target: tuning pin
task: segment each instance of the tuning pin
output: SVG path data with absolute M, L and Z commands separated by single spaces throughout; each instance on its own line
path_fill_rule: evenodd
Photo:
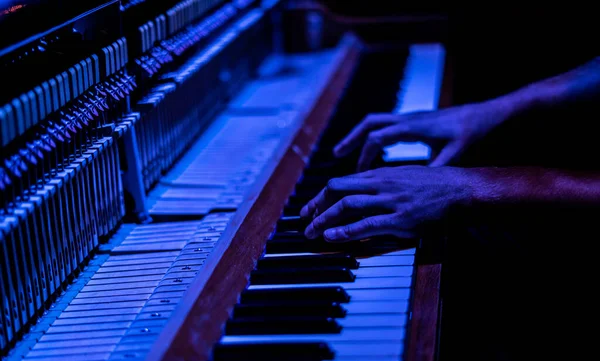
M 87 95 L 88 94 L 84 95 L 83 100 L 78 100 L 78 104 L 82 105 L 81 106 L 86 108 L 93 118 L 95 118 L 100 115 L 97 107 L 94 102 L 90 100 Z
M 175 48 L 174 47 L 171 39 L 167 40 L 164 40 L 160 42 L 160 45 L 171 54 L 174 53 Z
M 148 56 L 145 56 L 141 58 L 144 63 L 151 69 L 152 69 L 153 74 L 159 71 L 160 70 L 160 66 L 153 58 Z
M 140 59 L 135 59 L 135 63 L 145 72 L 148 77 L 152 77 L 152 76 L 154 73 L 153 69 L 152 69 L 144 62 Z
M 77 123 L 73 121 L 69 121 L 63 118 L 64 119 L 61 119 L 62 128 L 65 133 L 69 139 L 73 139 L 78 133 L 78 130 L 74 123 Z
M 51 137 L 57 148 L 62 144 L 66 142 L 68 142 L 67 141 L 64 134 L 54 122 L 49 122 L 48 131 L 49 136 Z
M 89 119 L 89 120 L 93 120 L 99 116 L 99 113 L 95 106 L 85 98 L 81 99 L 79 99 L 77 104 L 84 110 L 86 115 L 88 115 Z
M 93 114 L 97 117 L 100 113 L 104 111 L 103 107 L 100 104 L 97 97 L 93 97 L 95 96 L 90 92 L 84 96 L 85 101 L 87 101 L 84 103 L 93 109 Z
M 119 101 L 122 99 L 122 94 L 120 94 L 118 93 L 118 89 L 108 82 L 105 82 L 104 87 L 105 91 L 106 89 L 110 95 L 114 100 L 118 102 Z
M 55 124 L 55 128 L 56 134 L 60 135 L 60 139 L 62 139 L 62 143 L 70 143 L 71 139 L 71 135 L 70 134 L 65 128 L 65 127 L 59 124 Z
M 86 106 L 82 104 L 81 100 L 78 100 L 77 104 L 74 104 L 73 107 L 77 109 L 82 115 L 82 116 L 86 118 L 90 121 L 94 119 L 94 117 L 93 115 Z
M 129 95 L 129 90 L 121 80 L 116 76 L 112 78 L 111 77 L 110 83 L 111 85 L 120 90 L 121 93 L 124 93 L 124 95 L 122 96 Z
M 126 86 L 129 91 L 133 91 L 135 88 L 135 82 L 133 81 L 133 77 L 124 75 L 125 74 L 119 74 L 119 78 L 122 83 Z
M 30 147 L 30 143 L 27 143 L 27 148 L 19 150 L 19 154 L 21 158 L 26 163 L 24 164 L 28 164 L 31 166 L 35 166 L 38 164 L 38 160 L 35 154 L 31 151 Z
M 73 119 L 77 119 L 84 123 L 87 127 L 88 123 L 88 120 L 86 116 L 80 110 L 80 108 L 74 106 L 69 110 L 71 111 L 73 115 Z
M 19 168 L 22 173 L 26 172 L 28 171 L 28 167 L 25 161 L 22 159 L 20 154 L 16 154 L 12 156 L 14 159 L 16 164 Z
M 125 98 L 125 95 L 122 89 L 116 85 L 113 78 L 107 85 L 108 85 L 115 95 L 116 96 L 116 100 L 119 101 Z
M 128 82 L 129 83 L 130 83 L 133 88 L 137 88 L 137 84 L 136 81 L 135 76 L 131 76 L 127 75 L 125 76 Z
M 7 171 L 8 175 L 13 179 L 19 179 L 23 176 L 20 170 L 19 164 L 15 164 L 15 156 L 14 156 L 7 158 L 4 162 L 4 166 Z M 18 160 L 18 155 L 17 158 Z
M 80 112 L 79 111 L 79 116 L 68 116 L 68 120 L 79 130 L 82 130 L 89 125 L 89 119 Z M 75 108 L 79 110 L 79 107 Z
M 166 63 L 167 61 L 168 63 L 168 58 L 165 56 L 166 52 L 165 53 L 164 49 L 156 47 L 158 48 L 152 48 L 151 56 L 161 65 Z
M 130 94 L 131 91 L 133 91 L 133 87 L 131 85 L 126 79 L 123 75 L 122 73 L 121 73 L 117 75 L 117 79 L 116 80 L 121 86 L 126 93 L 126 94 Z
M 49 134 L 42 134 L 39 141 L 40 143 L 40 147 L 39 149 L 43 152 L 48 153 L 55 149 L 56 148 L 56 144 L 52 138 Z
M 97 100 L 99 106 L 105 111 L 110 109 L 107 102 L 107 97 L 103 96 L 95 95 L 95 99 Z
M 102 85 L 103 84 L 99 84 L 95 87 L 97 94 L 98 94 L 103 97 L 107 97 L 108 94 L 107 93 Z

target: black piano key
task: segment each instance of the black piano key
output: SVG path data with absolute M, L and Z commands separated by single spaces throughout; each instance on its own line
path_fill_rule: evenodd
M 295 240 L 301 240 L 307 242 L 313 242 L 316 240 L 311 240 L 306 238 L 304 234 L 304 230 L 300 231 L 293 231 L 281 232 L 277 232 L 272 236 L 271 240 L 288 240 L 286 239 Z
M 289 334 L 337 334 L 341 332 L 342 328 L 334 318 L 322 317 L 309 317 L 283 316 L 281 317 L 273 316 L 267 317 L 243 317 L 230 319 L 225 325 L 225 335 L 246 335 Z
M 358 269 L 359 263 L 354 256 L 344 254 L 325 254 L 321 255 L 310 255 L 292 256 L 270 257 L 260 259 L 257 264 L 256 268 L 259 270 L 282 268 L 327 267 L 342 267 L 352 269 Z
M 297 216 L 283 216 L 277 223 L 276 228 L 278 232 L 294 231 L 298 231 L 303 230 L 307 227 L 311 220 Z
M 301 208 L 309 202 L 316 194 L 311 194 L 311 196 L 293 195 L 289 197 L 286 206 L 287 207 Z
M 241 293 L 240 304 L 261 304 L 269 302 L 275 303 L 286 302 L 307 302 L 314 301 L 349 303 L 350 297 L 342 287 L 307 287 L 305 288 L 289 288 L 269 289 L 247 290 Z
M 302 208 L 302 206 L 296 205 L 288 205 L 290 206 L 286 206 L 283 211 L 283 216 L 293 216 L 299 214 Z
M 234 307 L 233 316 L 235 318 L 245 317 L 276 316 L 294 316 L 298 317 L 305 316 L 315 316 L 337 318 L 342 318 L 346 316 L 346 311 L 339 302 L 307 301 L 302 302 L 294 301 L 290 302 L 278 303 L 271 302 L 251 304 L 239 304 Z
M 299 233 L 278 234 L 266 243 L 266 253 L 269 254 L 294 253 L 307 253 L 312 252 L 316 253 L 323 252 L 333 252 L 346 250 L 353 247 L 354 242 L 342 243 L 329 243 L 320 238 L 312 240 L 306 238 L 303 233 L 297 232 Z
M 322 342 L 288 342 L 276 343 L 248 343 L 226 344 L 216 344 L 213 350 L 213 361 L 248 361 L 252 360 L 269 361 L 310 361 L 333 360 L 335 355 L 326 343 Z
M 341 267 L 317 267 L 313 268 L 281 268 L 269 270 L 256 270 L 251 273 L 250 283 L 254 285 L 281 284 L 323 283 L 344 282 L 354 282 L 355 276 L 350 269 Z

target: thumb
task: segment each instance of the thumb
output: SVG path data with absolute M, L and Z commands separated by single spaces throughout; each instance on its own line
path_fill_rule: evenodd
M 430 164 L 431 167 L 436 167 L 443 166 L 447 165 L 458 157 L 462 150 L 463 144 L 457 141 L 453 141 L 447 145 L 441 150 L 439 154 Z

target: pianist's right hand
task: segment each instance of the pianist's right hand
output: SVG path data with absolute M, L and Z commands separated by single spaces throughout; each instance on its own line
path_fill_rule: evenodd
M 372 114 L 368 116 L 357 126 L 334 148 L 334 152 L 337 157 L 343 157 L 358 147 L 362 145 L 362 149 L 357 168 L 358 173 L 367 170 L 383 147 L 403 141 L 409 142 L 420 141 L 440 150 L 437 157 L 431 162 L 430 166 L 442 166 L 450 164 L 454 161 L 473 143 L 487 134 L 510 116 L 510 110 L 501 103 L 494 101 L 457 106 L 438 111 L 426 112 L 418 112 L 401 115 L 395 114 Z

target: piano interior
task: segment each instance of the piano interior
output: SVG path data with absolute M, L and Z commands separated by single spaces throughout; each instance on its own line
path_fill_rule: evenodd
M 240 0 L 125 0 L 69 1 L 17 0 L 0 2 L 0 139 L 2 150 L 0 169 L 0 344 L 5 360 L 212 360 L 216 361 L 431 360 L 438 359 L 441 261 L 439 249 L 429 249 L 420 239 L 408 240 L 385 236 L 341 245 L 306 239 L 299 211 L 332 178 L 354 172 L 359 153 L 338 160 L 332 156 L 332 147 L 368 113 L 426 111 L 450 105 L 444 15 L 407 8 L 391 18 L 380 13 L 358 14 L 318 1 Z M 402 143 L 386 148 L 375 165 L 422 164 L 431 157 L 431 150 L 421 143 Z

